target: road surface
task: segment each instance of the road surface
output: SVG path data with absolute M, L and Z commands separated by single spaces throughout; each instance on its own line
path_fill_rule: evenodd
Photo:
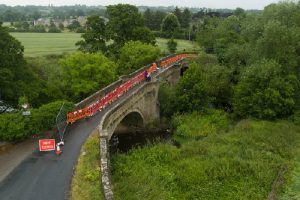
M 0 184 L 0 200 L 63 200 L 69 198 L 70 185 L 73 173 L 78 157 L 80 153 L 81 147 L 87 138 L 98 125 L 105 112 L 112 106 L 116 105 L 118 102 L 123 101 L 129 97 L 131 93 L 143 85 L 138 85 L 122 96 L 106 109 L 90 118 L 81 120 L 68 127 L 65 136 L 65 146 L 62 148 L 63 152 L 61 156 L 57 156 L 54 152 L 43 152 L 35 151 L 10 173 Z

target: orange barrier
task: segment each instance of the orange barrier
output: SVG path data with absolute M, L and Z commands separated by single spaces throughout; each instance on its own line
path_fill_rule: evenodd
M 93 116 L 96 112 L 101 110 L 121 96 L 132 87 L 141 82 L 145 79 L 144 74 L 144 72 L 142 72 L 137 75 L 131 79 L 121 85 L 112 91 L 107 94 L 96 102 L 82 109 L 77 110 L 69 113 L 67 115 L 67 123 L 71 124 L 78 120 L 82 119 L 83 118 Z M 159 63 L 161 68 L 164 68 L 169 66 L 179 61 L 184 58 L 193 56 L 193 54 L 179 54 L 181 55 L 177 55 L 169 57 L 160 61 Z M 157 69 L 157 65 L 156 63 L 152 63 L 152 65 L 146 71 L 150 74 L 155 73 Z

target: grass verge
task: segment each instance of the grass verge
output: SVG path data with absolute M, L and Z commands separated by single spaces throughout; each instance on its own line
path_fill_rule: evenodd
M 71 200 L 101 200 L 105 198 L 103 198 L 102 187 L 100 181 L 100 174 L 101 176 L 100 168 L 99 139 L 97 134 L 92 134 L 87 140 L 82 149 L 75 171 L 72 181 L 71 188 Z

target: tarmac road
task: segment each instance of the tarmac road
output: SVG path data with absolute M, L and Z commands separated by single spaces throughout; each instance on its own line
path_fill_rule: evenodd
M 28 157 L 7 176 L 0 184 L 0 200 L 60 200 L 69 199 L 69 195 L 70 185 L 73 173 L 73 171 L 80 153 L 81 148 L 86 139 L 99 124 L 101 119 L 108 109 L 106 109 L 89 118 L 81 120 L 68 127 L 64 138 L 65 144 L 62 148 L 63 153 L 58 157 L 54 152 L 40 152 L 37 150 Z M 143 86 L 143 84 L 135 87 L 126 93 L 108 107 L 113 107 L 118 103 L 127 99 L 134 91 Z
M 77 161 L 82 145 L 86 139 L 97 126 L 104 112 L 99 112 L 93 118 L 82 120 L 74 124 L 68 128 L 65 139 L 66 142 L 64 147 L 62 147 L 63 152 L 60 157 L 53 152 L 40 152 L 37 150 L 21 163 L 4 181 L 0 183 L 0 200 L 59 200 L 68 199 L 70 185 L 74 167 Z

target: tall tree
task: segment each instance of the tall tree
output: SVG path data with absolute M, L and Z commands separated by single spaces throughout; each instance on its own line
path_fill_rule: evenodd
M 189 9 L 187 8 L 185 8 L 182 14 L 182 20 L 181 24 L 182 28 L 188 28 L 190 24 L 192 15 Z
M 165 37 L 169 38 L 173 37 L 176 32 L 177 32 L 180 27 L 180 24 L 177 17 L 174 14 L 170 13 L 164 18 L 161 26 L 161 30 Z
M 173 13 L 177 18 L 180 24 L 182 24 L 182 13 L 180 9 L 176 6 L 174 12 Z
M 116 65 L 102 54 L 98 53 L 94 54 L 78 52 L 67 56 L 60 61 L 62 71 L 61 72 L 63 87 L 66 95 L 74 101 L 78 101 L 82 99 L 103 87 L 107 85 L 116 79 Z
M 18 40 L 17 40 L 8 33 L 7 29 L 3 27 L 1 21 L 0 23 L 0 60 L 0 99 L 12 103 L 16 103 L 18 98 L 16 94 L 16 84 L 13 82 L 22 76 L 18 73 L 21 73 L 22 68 L 25 64 L 25 59 L 24 61 L 23 54 L 24 48 Z
M 110 37 L 114 42 L 113 46 L 118 49 L 124 45 L 128 41 L 132 40 L 134 41 L 139 40 L 143 42 L 149 43 L 149 41 L 153 42 L 153 37 L 149 39 L 140 34 L 136 34 L 136 32 L 144 32 L 142 33 L 150 32 L 150 30 L 146 29 L 144 25 L 144 20 L 142 16 L 138 11 L 138 8 L 132 5 L 126 4 L 119 4 L 117 5 L 113 5 L 107 6 L 107 14 L 109 21 L 107 24 L 107 32 Z M 145 34 L 151 36 L 151 33 Z
M 152 30 L 154 30 L 153 22 L 153 18 L 154 16 L 152 11 L 151 11 L 148 7 L 144 13 L 145 26 Z
M 88 16 L 86 25 L 87 29 L 85 33 L 80 36 L 85 40 L 81 40 L 75 44 L 79 46 L 79 50 L 86 52 L 95 52 L 100 51 L 105 52 L 106 50 L 106 38 L 107 40 L 105 33 L 106 29 L 104 21 L 104 19 L 98 16 L 94 15 L 89 17 Z

